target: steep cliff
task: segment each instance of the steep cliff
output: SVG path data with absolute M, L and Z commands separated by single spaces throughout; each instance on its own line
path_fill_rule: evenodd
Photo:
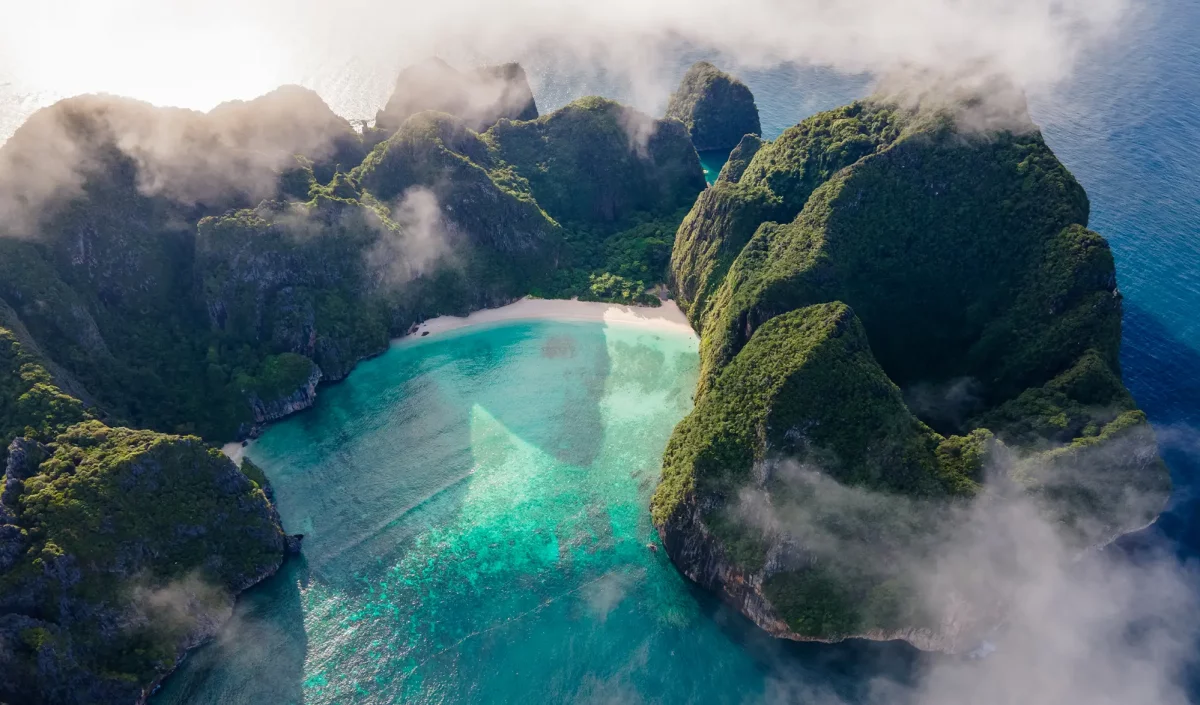
M 519 64 L 513 63 L 482 67 L 469 71 L 459 71 L 440 59 L 432 58 L 401 70 L 388 102 L 376 115 L 375 128 L 387 134 L 393 133 L 412 115 L 425 111 L 436 111 L 457 117 L 472 130 L 483 131 L 503 118 L 515 120 L 530 120 L 538 118 L 538 111 L 525 72 Z
M 10 446 L 0 512 L 0 586 L 0 660 L 6 677 L 0 680 L 0 698 L 21 703 L 140 703 L 187 651 L 212 636 L 231 613 L 234 596 L 276 571 L 288 547 L 277 514 L 261 488 L 216 450 L 196 438 L 109 427 L 92 420 L 73 426 L 44 444 L 22 438 Z
M 0 460 L 6 468 L 0 520 L 0 702 L 138 703 L 190 648 L 212 635 L 229 614 L 235 594 L 275 571 L 284 553 L 299 550 L 299 538 L 283 536 L 263 473 L 248 463 L 242 472 L 193 433 L 215 442 L 238 438 L 314 403 L 319 382 L 338 379 L 426 316 L 468 313 L 531 293 L 639 301 L 664 277 L 672 233 L 703 182 L 695 152 L 679 123 L 656 121 L 610 101 L 588 99 L 537 120 L 525 75 L 515 65 L 482 70 L 452 86 L 453 115 L 388 104 L 396 125 L 363 139 L 309 90 L 285 87 L 253 101 L 226 103 L 207 113 L 160 108 L 120 98 L 84 96 L 39 111 L 0 150 Z M 491 133 L 475 132 L 500 118 Z
M 666 118 L 681 121 L 687 128 L 697 151 L 732 150 L 746 134 L 761 135 L 761 129 L 758 112 L 752 93 L 744 83 L 707 62 L 701 61 L 692 65 L 685 74 L 678 88 L 670 97 L 666 113 Z
M 1087 229 L 1088 198 L 1028 121 L 985 135 L 960 126 L 955 111 L 911 109 L 869 100 L 812 117 L 756 151 L 701 196 L 677 233 L 671 276 L 701 342 L 701 371 L 696 408 L 674 431 L 652 507 L 665 547 L 685 574 L 719 592 L 773 634 L 800 639 L 901 638 L 925 648 L 962 649 L 995 614 L 962 606 L 954 594 L 922 596 L 899 565 L 919 565 L 954 545 L 947 519 L 979 492 L 1015 487 L 1059 527 L 1074 550 L 1105 543 L 1152 520 L 1164 504 L 1170 484 L 1148 425 L 1119 380 L 1120 309 L 1111 254 L 1103 238 Z
M 502 121 L 483 136 L 496 158 L 512 166 L 528 183 L 532 196 L 558 222 L 617 223 L 640 211 L 663 215 L 689 206 L 705 185 L 703 172 L 683 130 L 673 121 L 657 120 L 614 101 L 597 97 L 581 98 L 548 115 L 529 122 Z
M 352 167 L 363 157 L 358 135 L 312 92 L 294 87 L 280 89 L 253 101 L 224 104 L 207 114 L 159 107 L 103 95 L 67 99 L 35 114 L 0 150 L 0 205 L 7 237 L 0 237 L 0 297 L 50 361 L 88 391 L 87 400 L 113 422 L 227 437 L 250 412 L 240 391 L 226 382 L 241 374 L 257 374 L 257 361 L 235 360 L 210 342 L 203 303 L 196 294 L 196 222 L 207 215 L 281 196 L 299 176 L 312 181 L 346 159 Z

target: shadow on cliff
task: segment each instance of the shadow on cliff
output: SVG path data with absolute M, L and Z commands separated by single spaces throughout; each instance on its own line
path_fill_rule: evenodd
M 309 571 L 306 558 L 287 559 L 276 575 L 243 593 L 236 604 L 233 616 L 214 640 L 190 653 L 177 671 L 167 678 L 162 687 L 150 700 L 151 705 L 186 703 L 190 705 L 299 705 L 304 702 L 303 689 L 304 667 L 308 646 L 300 590 L 307 583 Z

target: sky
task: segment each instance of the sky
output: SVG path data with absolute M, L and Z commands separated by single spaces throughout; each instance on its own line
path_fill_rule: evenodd
M 677 76 L 673 60 L 681 46 L 704 47 L 722 56 L 729 68 L 769 66 L 784 62 L 831 67 L 849 73 L 886 73 L 905 66 L 958 72 L 983 68 L 1009 76 L 1029 91 L 1048 90 L 1069 76 L 1082 53 L 1112 37 L 1137 10 L 1130 0 L 610 0 L 600 4 L 584 0 L 442 0 L 438 3 L 376 0 L 206 0 L 0 1 L 0 139 L 6 138 L 32 110 L 64 97 L 95 91 L 126 95 L 156 104 L 208 110 L 224 100 L 254 98 L 286 82 L 316 89 L 339 115 L 369 119 L 385 100 L 399 68 L 434 54 L 461 65 L 514 60 L 567 72 L 603 70 L 629 85 L 632 102 L 647 110 L 659 109 Z

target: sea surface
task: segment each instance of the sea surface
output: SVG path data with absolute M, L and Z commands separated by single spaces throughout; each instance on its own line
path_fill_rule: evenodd
M 804 684 L 854 698 L 869 674 L 892 668 L 903 675 L 915 654 L 910 650 L 802 646 L 774 641 L 688 583 L 660 550 L 646 510 L 672 426 L 689 410 L 699 362 L 695 336 L 622 325 L 533 321 L 504 323 L 397 343 L 385 355 L 364 363 L 343 383 L 323 389 L 317 406 L 270 428 L 248 451 L 271 479 L 284 525 L 305 535 L 303 556 L 239 601 L 233 621 L 215 642 L 194 652 L 154 699 L 155 704 L 265 705 L 299 703 L 736 703 L 764 700 Z
M 688 411 L 696 370 L 695 339 L 618 326 L 532 322 L 477 329 L 397 345 L 380 358 L 364 363 L 344 383 L 322 388 L 316 408 L 273 426 L 249 452 L 273 481 L 286 527 L 306 534 L 305 555 L 239 602 L 235 620 L 215 643 L 194 652 L 154 699 L 155 704 L 470 702 L 725 703 L 862 701 L 872 678 L 910 679 L 927 657 L 895 644 L 798 645 L 771 640 L 678 576 L 654 542 L 646 508 L 671 427 Z M 1076 75 L 1051 94 L 1031 95 L 1031 110 L 1051 147 L 1089 191 L 1092 226 L 1111 242 L 1126 307 L 1122 363 L 1127 384 L 1156 427 L 1177 487 L 1172 506 L 1157 524 L 1126 543 L 1129 552 L 1164 546 L 1186 563 L 1200 552 L 1200 238 L 1200 4 L 1189 0 L 1149 0 L 1122 34 L 1085 59 Z M 806 116 L 865 95 L 871 79 L 802 67 L 741 72 L 756 95 L 767 139 Z M 620 97 L 620 89 L 548 80 L 533 66 L 530 72 L 543 111 L 593 91 Z M 680 56 L 679 73 L 697 56 Z M 720 160 L 705 163 L 714 178 Z

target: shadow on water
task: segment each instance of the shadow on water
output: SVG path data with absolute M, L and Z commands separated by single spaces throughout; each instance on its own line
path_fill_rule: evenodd
M 882 678 L 903 688 L 915 686 L 921 672 L 941 656 L 923 652 L 902 641 L 880 642 L 856 639 L 835 643 L 799 642 L 772 637 L 709 592 L 689 581 L 688 589 L 704 616 L 718 626 L 728 639 L 752 658 L 758 666 L 768 687 L 763 699 L 771 702 L 806 702 L 817 694 L 823 696 L 815 702 L 866 703 L 871 701 L 871 686 Z
M 190 653 L 185 662 L 186 666 L 171 676 L 150 700 L 151 705 L 182 703 L 201 705 L 257 705 L 267 703 L 282 705 L 300 705 L 304 700 L 302 688 L 308 643 L 300 592 L 308 579 L 307 560 L 302 557 L 287 560 L 274 576 L 244 593 L 237 602 L 232 618 L 213 641 Z
M 314 571 L 327 580 L 326 563 L 386 564 L 413 535 L 455 513 L 470 486 L 477 459 L 472 453 L 471 418 L 480 409 L 516 438 L 563 463 L 586 469 L 598 455 L 604 431 L 599 402 L 611 367 L 602 327 L 559 324 L 558 332 L 544 337 L 545 329 L 531 324 L 513 324 L 495 328 L 486 335 L 457 335 L 400 343 L 405 354 L 387 355 L 362 363 L 350 381 L 327 388 L 317 406 L 288 424 L 274 427 L 259 441 L 257 458 L 272 479 L 284 519 L 302 522 L 287 529 L 313 535 L 307 547 Z M 546 423 L 548 415 L 563 423 Z
M 1161 453 L 1171 470 L 1174 492 L 1168 508 L 1153 526 L 1121 541 L 1122 548 L 1136 550 L 1170 547 L 1182 558 L 1192 558 L 1200 555 L 1200 485 L 1196 484 L 1200 468 L 1200 353 L 1174 335 L 1150 311 L 1127 302 L 1125 306 L 1122 365 L 1127 386 L 1156 429 Z
M 1163 556 L 1175 556 L 1183 568 L 1193 574 L 1196 560 L 1200 555 L 1200 436 L 1200 352 L 1176 336 L 1149 311 L 1127 301 L 1125 305 L 1122 362 L 1126 384 L 1156 429 L 1161 455 L 1170 468 L 1174 488 L 1168 507 L 1154 524 L 1142 531 L 1118 539 L 1110 554 L 1137 564 L 1153 562 Z M 1192 702 L 1200 702 L 1200 664 L 1194 656 L 1181 675 Z M 1192 652 L 1200 654 L 1200 636 Z
M 309 641 L 304 622 L 304 589 L 311 579 L 352 602 L 375 602 L 375 592 L 390 579 L 388 574 L 421 535 L 459 513 L 473 480 L 472 421 L 481 410 L 514 437 L 563 464 L 586 469 L 600 452 L 604 429 L 599 405 L 612 364 L 603 327 L 556 323 L 548 336 L 544 324 L 508 324 L 483 335 L 448 335 L 398 344 L 409 354 L 387 354 L 360 364 L 348 381 L 322 388 L 317 406 L 268 430 L 251 451 L 271 479 L 286 531 L 306 533 L 305 558 L 288 562 L 277 575 L 246 592 L 238 602 L 233 619 L 213 642 L 193 652 L 154 697 L 154 703 L 232 703 L 287 705 L 303 702 Z M 547 417 L 565 420 L 562 424 L 546 424 Z M 437 374 L 449 366 L 455 374 Z
M 306 560 L 288 563 L 279 575 L 245 594 L 230 625 L 214 643 L 196 651 L 156 697 L 153 703 L 255 703 L 289 705 L 309 700 L 337 702 L 313 680 L 335 677 L 328 664 L 399 679 L 441 676 L 475 685 L 413 681 L 413 688 L 434 688 L 447 703 L 487 682 L 494 702 L 526 693 L 523 685 L 505 680 L 506 668 L 530 669 L 565 694 L 602 667 L 573 661 L 602 654 L 617 660 L 649 659 L 631 671 L 632 693 L 671 702 L 684 692 L 730 703 L 729 676 L 770 700 L 806 702 L 819 692 L 846 704 L 873 701 L 871 688 L 882 679 L 908 690 L 939 658 L 898 642 L 799 643 L 774 639 L 693 583 L 680 581 L 700 620 L 680 629 L 643 629 L 635 625 L 655 615 L 637 611 L 637 599 L 625 603 L 629 616 L 608 624 L 580 619 L 578 602 L 546 600 L 540 580 L 554 580 L 558 591 L 591 574 L 573 566 L 551 578 L 526 575 L 511 589 L 528 597 L 494 595 L 495 610 L 478 607 L 479 594 L 457 587 L 459 579 L 485 580 L 471 565 L 498 566 L 511 549 L 496 548 L 503 532 L 473 540 L 455 536 L 454 518 L 464 511 L 475 477 L 471 420 L 482 412 L 515 438 L 560 463 L 586 473 L 603 450 L 605 382 L 614 369 L 649 381 L 663 366 L 661 353 L 607 344 L 601 326 L 560 328 L 519 324 L 495 329 L 487 335 L 448 336 L 404 345 L 408 351 L 363 363 L 349 382 L 324 389 L 316 408 L 272 429 L 253 450 L 274 482 L 287 529 L 310 534 Z M 1199 427 L 1200 354 L 1176 338 L 1147 311 L 1127 304 L 1123 363 L 1131 390 L 1158 428 L 1177 488 L 1169 511 L 1154 526 L 1119 543 L 1132 561 L 1170 547 L 1186 559 L 1200 551 L 1193 429 Z M 309 655 L 348 629 L 363 630 L 354 643 L 424 644 L 416 662 L 391 655 L 329 662 L 329 655 Z M 392 597 L 410 579 L 426 586 L 444 620 L 403 607 L 401 621 L 388 616 Z M 433 527 L 450 527 L 437 541 L 450 541 L 460 564 L 404 563 L 418 552 L 417 541 Z M 671 684 L 701 651 L 715 660 L 694 688 L 673 690 Z M 622 552 L 632 538 L 602 535 L 611 522 L 602 515 L 578 525 L 596 526 L 588 545 Z M 502 612 L 529 597 L 531 614 L 556 620 L 553 633 L 520 626 L 523 617 Z M 339 594 L 337 607 L 323 607 L 306 633 L 304 605 L 330 605 L 301 593 L 310 579 L 318 593 Z M 634 555 L 594 566 L 602 572 L 624 565 L 654 572 Z M 579 651 L 570 664 L 554 663 L 560 637 Z M 647 658 L 621 652 L 640 642 L 652 650 Z M 529 659 L 508 651 L 509 639 L 521 639 Z M 721 663 L 722 659 L 748 659 L 748 671 Z M 652 589 L 676 584 L 660 574 Z M 634 588 L 617 586 L 608 591 L 619 595 Z M 448 365 L 456 374 L 437 374 Z

